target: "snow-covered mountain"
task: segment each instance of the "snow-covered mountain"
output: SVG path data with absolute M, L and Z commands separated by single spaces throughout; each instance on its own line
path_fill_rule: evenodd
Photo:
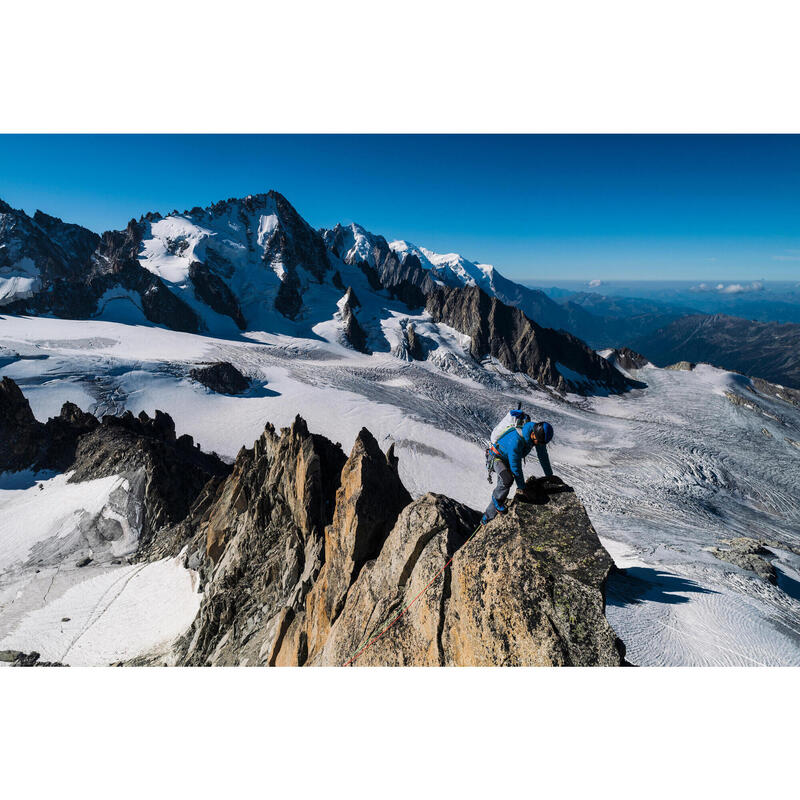
M 95 318 L 131 323 L 164 325 L 174 329 L 236 339 L 261 335 L 316 336 L 367 352 L 393 349 L 395 338 L 408 339 L 404 323 L 400 332 L 394 316 L 410 313 L 433 325 L 429 348 L 415 348 L 420 358 L 436 347 L 441 319 L 431 318 L 428 300 L 436 287 L 478 288 L 501 300 L 496 286 L 501 276 L 486 266 L 486 281 L 476 282 L 483 269 L 457 256 L 443 257 L 388 245 L 386 240 L 355 225 L 319 232 L 314 230 L 282 195 L 274 191 L 163 216 L 153 212 L 130 222 L 125 230 L 96 234 L 39 212 L 32 218 L 3 204 L 0 211 L 0 301 L 9 313 L 46 313 L 67 318 Z M 507 339 L 468 348 L 474 357 L 499 356 L 504 365 L 526 361 L 525 373 L 546 385 L 589 391 L 595 383 L 605 390 L 623 390 L 627 382 L 580 342 L 559 334 L 539 333 L 548 324 L 529 314 L 529 332 L 536 341 L 528 357 L 513 353 L 517 343 Z M 465 319 L 458 332 L 474 339 L 473 323 Z M 348 286 L 357 302 L 344 302 Z M 542 295 L 551 307 L 560 308 Z
M 578 309 L 566 309 L 539 290 L 526 287 L 507 279 L 492 265 L 472 262 L 457 253 L 440 254 L 402 240 L 387 242 L 384 237 L 370 233 L 355 223 L 346 226 L 338 225 L 322 233 L 330 250 L 347 263 L 364 265 L 377 271 L 384 285 L 388 286 L 408 281 L 427 293 L 433 284 L 451 287 L 478 287 L 488 295 L 519 309 L 530 319 L 542 326 L 562 330 L 571 330 L 576 323 L 575 314 L 587 328 L 592 317 Z
M 397 240 L 390 243 L 390 248 L 402 258 L 410 254 L 415 255 L 420 261 L 423 267 L 431 272 L 435 279 L 448 286 L 477 286 L 490 294 L 494 294 L 494 287 L 492 281 L 495 271 L 493 265 L 472 263 L 457 253 L 439 254 L 425 248 L 416 246 L 403 240 Z

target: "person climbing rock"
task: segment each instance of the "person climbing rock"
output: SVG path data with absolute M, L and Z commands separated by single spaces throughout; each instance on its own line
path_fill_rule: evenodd
M 490 482 L 492 472 L 497 475 L 497 483 L 490 502 L 480 522 L 485 525 L 499 513 L 505 513 L 507 509 L 506 501 L 513 483 L 516 482 L 517 494 L 524 493 L 525 483 L 522 467 L 524 458 L 535 448 L 538 459 L 546 477 L 552 477 L 553 473 L 547 450 L 547 445 L 553 437 L 553 428 L 548 422 L 534 422 L 523 412 L 517 410 L 511 412 L 492 432 L 490 447 L 486 451 Z

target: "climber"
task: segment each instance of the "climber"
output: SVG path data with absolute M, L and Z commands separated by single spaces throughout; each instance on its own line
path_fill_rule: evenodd
M 487 452 L 487 467 L 497 475 L 497 484 L 492 495 L 492 499 L 481 520 L 484 525 L 494 518 L 498 513 L 505 513 L 507 509 L 506 502 L 512 483 L 516 482 L 517 494 L 524 493 L 525 483 L 522 468 L 522 461 L 534 447 L 545 476 L 552 477 L 553 473 L 546 446 L 553 436 L 553 428 L 548 422 L 534 422 L 523 412 L 513 411 L 492 431 L 492 440 Z M 505 422 L 512 423 L 503 428 Z

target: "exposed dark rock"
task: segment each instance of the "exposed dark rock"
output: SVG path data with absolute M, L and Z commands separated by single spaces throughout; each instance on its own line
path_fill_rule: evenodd
M 82 558 L 76 563 L 76 567 L 81 568 L 87 566 L 92 562 L 92 558 L 87 556 Z
M 416 360 L 424 360 L 425 354 L 420 339 L 417 335 L 413 323 L 408 323 L 405 327 L 405 334 L 407 346 L 407 351 L 411 359 Z
M 132 219 L 124 231 L 112 231 L 104 233 L 96 255 L 93 259 L 93 271 L 88 279 L 98 297 L 117 284 L 138 294 L 141 299 L 143 312 L 150 321 L 177 330 L 188 332 L 199 332 L 200 322 L 194 311 L 167 288 L 162 279 L 140 266 L 137 257 L 141 246 L 143 226 Z
M 32 260 L 38 273 L 35 289 L 31 296 L 14 299 L 3 307 L 10 313 L 48 313 L 67 318 L 88 318 L 96 311 L 98 299 L 109 289 L 121 287 L 139 295 L 143 311 L 150 321 L 179 330 L 197 332 L 200 323 L 193 311 L 166 287 L 162 280 L 139 265 L 137 257 L 141 241 L 142 225 L 132 220 L 124 231 L 108 232 L 100 236 L 80 226 L 69 224 L 41 212 L 30 218 L 22 211 L 16 211 L 5 205 L 0 218 L 0 269 L 12 269 L 12 265 L 25 258 Z
M 426 298 L 425 292 L 417 286 L 407 281 L 402 281 L 390 287 L 389 292 L 392 297 L 406 304 L 411 309 L 421 308 L 425 306 Z
M 766 396 L 782 400 L 800 408 L 800 390 L 788 388 L 777 384 L 771 383 L 760 378 L 752 378 L 751 383 L 754 390 Z
M 337 269 L 332 276 L 332 282 L 335 287 L 341 291 L 345 291 L 346 288 L 341 277 L 340 273 Z
M 347 291 L 340 306 L 340 312 L 344 336 L 347 341 L 354 349 L 367 354 L 371 352 L 367 345 L 367 338 L 364 330 L 356 317 L 355 310 L 360 304 L 352 288 L 348 287 Z
M 374 291 L 380 291 L 383 287 L 383 285 L 379 274 L 377 270 L 366 262 L 361 261 L 357 265 L 367 279 L 370 288 Z
M 611 362 L 615 364 L 627 371 L 643 369 L 650 362 L 643 356 L 635 351 L 627 347 L 623 347 L 612 350 L 607 359 Z
M 72 472 L 69 481 L 74 482 L 121 474 L 127 478 L 129 496 L 138 498 L 142 513 L 134 512 L 140 529 L 140 546 L 146 550 L 156 530 L 179 523 L 185 518 L 208 481 L 229 474 L 230 468 L 215 455 L 202 452 L 187 434 L 177 438 L 171 416 L 157 410 L 153 419 L 143 412 L 136 418 L 128 411 L 120 417 L 106 416 L 101 423 L 69 402 L 64 405 L 60 415 L 43 424 L 33 418 L 29 404 L 13 381 L 7 377 L 0 384 L 0 434 L 14 446 L 1 449 L 0 470 L 43 469 Z
M 11 650 L 0 651 L 0 662 L 4 662 L 8 663 L 13 667 L 61 667 L 68 666 L 60 662 L 41 661 L 39 652 L 33 651 L 26 653 L 21 651 Z
M 224 394 L 233 395 L 241 394 L 249 388 L 250 382 L 238 369 L 228 362 L 216 362 L 209 365 L 190 369 L 189 376 L 213 391 Z
M 293 270 L 300 266 L 313 275 L 317 282 L 322 283 L 330 267 L 325 245 L 321 235 L 307 224 L 285 197 L 272 189 L 266 196 L 273 199 L 277 209 L 279 223 L 272 235 L 276 243 L 280 240 L 280 256 L 286 269 Z M 257 195 L 243 201 L 252 203 L 255 208 L 262 201 L 263 195 Z M 267 252 L 265 259 L 269 261 L 269 253 L 275 251 L 271 241 L 266 248 Z
M 294 274 L 289 274 L 284 277 L 278 290 L 275 301 L 275 308 L 286 317 L 290 319 L 295 319 L 299 314 L 303 306 L 302 294 L 300 290 L 300 282 Z
M 219 313 L 230 317 L 241 330 L 245 330 L 247 324 L 234 294 L 220 277 L 211 271 L 209 265 L 199 262 L 193 262 L 189 268 L 189 276 L 194 286 L 196 295 L 213 310 Z
M 152 322 L 182 331 L 197 332 L 202 325 L 196 313 L 156 275 L 144 268 L 138 260 L 147 223 L 159 219 L 161 215 L 149 214 L 138 221 L 132 219 L 124 231 L 106 231 L 102 236 L 38 212 L 33 219 L 3 203 L 0 219 L 0 271 L 22 270 L 27 258 L 35 265 L 31 275 L 35 277 L 31 290 L 9 300 L 3 308 L 10 313 L 50 313 L 67 318 L 88 318 L 97 311 L 98 300 L 110 289 L 122 288 L 138 296 L 144 314 Z M 263 262 L 269 270 L 280 264 L 282 279 L 275 301 L 276 308 L 287 317 L 295 319 L 302 309 L 302 295 L 308 278 L 321 283 L 330 267 L 323 238 L 305 222 L 287 200 L 276 191 L 237 200 L 222 201 L 206 209 L 195 208 L 185 213 L 194 218 L 238 211 L 246 224 L 245 214 L 268 208 L 276 212 L 277 223 L 263 244 Z M 224 280 L 232 274 L 233 266 L 210 245 L 205 250 L 205 260 L 192 263 L 189 276 L 198 297 L 218 313 L 230 316 L 241 330 L 248 324 L 235 296 Z M 168 252 L 179 254 L 186 252 L 189 242 L 181 238 L 165 242 Z M 300 269 L 306 277 L 301 280 Z
M 746 396 L 733 391 L 725 391 L 724 395 L 729 402 L 738 407 L 752 411 L 777 422 L 782 421 L 780 417 L 765 408 L 761 403 L 757 402 L 754 398 L 760 396 L 748 386 L 750 390 Z
M 709 551 L 718 558 L 746 570 L 754 572 L 758 577 L 772 584 L 777 586 L 777 573 L 768 559 L 773 555 L 765 548 L 762 542 L 746 537 L 739 537 L 723 541 L 725 548 L 713 547 Z
M 91 255 L 98 246 L 100 239 L 96 234 L 80 226 L 67 224 L 54 217 L 38 212 L 31 219 L 23 211 L 12 209 L 8 204 L 2 203 L 0 216 L 0 274 L 11 273 L 17 269 L 16 265 L 28 259 L 33 263 L 36 275 L 30 297 L 19 296 L 8 300 L 2 306 L 8 313 L 52 313 L 63 316 L 86 317 L 92 312 L 96 299 L 92 292 L 87 292 L 84 278 Z
M 100 423 L 93 415 L 83 411 L 73 403 L 68 402 L 63 405 L 58 417 L 48 419 L 44 426 L 45 430 L 46 454 L 43 458 L 41 466 L 58 471 L 67 470 L 74 462 L 77 445 L 80 437 L 96 429 Z
M 140 544 L 144 548 L 159 528 L 176 524 L 185 518 L 196 499 L 211 478 L 228 474 L 231 469 L 215 455 L 202 452 L 187 435 L 176 438 L 173 419 L 168 415 L 157 410 L 153 419 L 143 412 L 136 418 L 129 411 L 119 417 L 105 416 L 100 425 L 78 438 L 70 481 L 75 482 L 121 474 L 128 478 L 132 493 L 141 493 L 144 511 L 141 526 Z
M 0 452 L 0 471 L 17 471 L 25 469 L 48 469 L 63 471 L 73 462 L 78 438 L 97 427 L 99 423 L 95 417 L 82 411 L 72 403 L 64 403 L 59 416 L 42 423 L 35 419 L 28 401 L 12 378 L 4 377 L 0 383 L 0 440 L 4 445 Z
M 393 295 L 406 302 L 406 297 L 414 302 L 410 303 L 414 308 L 421 305 L 420 299 L 437 285 L 428 272 L 422 267 L 418 258 L 413 254 L 399 256 L 392 250 L 384 237 L 363 231 L 369 242 L 369 250 L 366 261 L 361 255 L 350 255 L 347 251 L 353 232 L 351 228 L 337 224 L 333 229 L 323 231 L 322 236 L 328 248 L 337 253 L 348 263 L 358 266 L 365 274 L 373 290 L 388 289 Z
M 427 295 L 426 309 L 436 321 L 442 322 L 471 337 L 470 354 L 477 359 L 490 355 L 495 357 L 509 370 L 525 373 L 542 384 L 552 386 L 562 391 L 567 390 L 567 382 L 557 367 L 557 363 L 586 378 L 587 384 L 571 384 L 573 389 L 583 392 L 589 388 L 588 383 L 593 382 L 611 391 L 620 392 L 632 387 L 633 383 L 578 339 L 570 334 L 541 327 L 526 317 L 519 309 L 505 305 L 476 287 L 456 288 L 438 287 Z
M 321 232 L 330 251 L 347 262 L 359 266 L 365 273 L 373 289 L 387 288 L 392 295 L 412 308 L 423 306 L 425 295 L 441 282 L 450 287 L 460 287 L 462 282 L 446 269 L 424 267 L 416 254 L 410 252 L 399 255 L 392 250 L 384 237 L 371 233 L 356 225 L 338 226 Z M 578 306 L 565 307 L 551 299 L 541 290 L 530 288 L 506 279 L 496 269 L 490 269 L 481 287 L 504 303 L 518 308 L 528 317 L 544 327 L 572 330 L 580 326 L 582 330 L 593 332 L 604 322 Z M 360 242 L 359 248 L 353 247 L 357 236 Z
M 344 298 L 343 299 L 345 304 L 347 304 L 350 308 L 354 310 L 360 308 L 361 304 L 355 292 L 351 287 L 347 287 Z
M 18 471 L 32 466 L 40 459 L 44 443 L 44 426 L 35 419 L 29 404 L 16 383 L 8 377 L 4 377 L 0 383 L 0 443 L 0 471 Z

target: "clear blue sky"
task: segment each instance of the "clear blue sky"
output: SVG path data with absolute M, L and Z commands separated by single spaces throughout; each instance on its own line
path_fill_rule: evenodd
M 800 136 L 516 136 L 130 135 L 22 136 L 4 135 L 0 137 L 0 198 L 31 213 L 37 208 L 98 231 L 118 227 L 148 211 L 167 212 L 274 189 L 282 192 L 315 228 L 353 220 L 388 238 L 403 238 L 441 252 L 457 251 L 473 260 L 493 263 L 510 277 L 521 280 L 665 278 L 708 279 L 800 279 Z

